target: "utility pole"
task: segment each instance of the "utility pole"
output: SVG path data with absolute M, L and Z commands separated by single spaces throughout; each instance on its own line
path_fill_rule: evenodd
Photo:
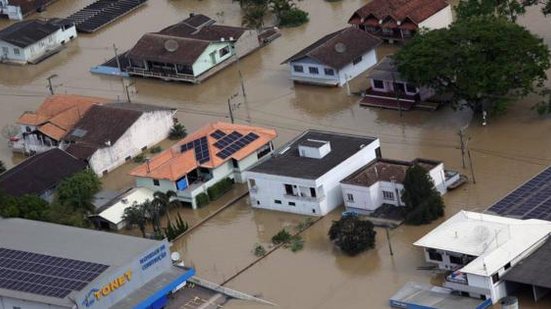
M 233 108 L 236 107 L 231 104 L 231 100 L 238 96 L 237 92 L 230 97 L 227 100 L 228 107 L 230 119 L 232 124 L 234 123 L 234 121 Z M 238 105 L 237 106 L 238 108 Z
M 118 54 L 118 50 L 115 44 L 113 44 L 113 49 L 118 70 L 119 70 L 119 74 L 121 78 L 121 82 L 123 91 L 126 89 L 127 89 L 124 81 L 124 77 L 122 75 L 122 70 L 120 60 Z M 130 99 L 127 100 L 130 102 Z M 128 91 L 127 92 L 128 94 Z M 128 95 L 127 96 L 128 98 Z
M 393 86 L 395 94 L 396 102 L 399 109 L 399 115 L 401 119 L 403 115 L 402 112 L 402 108 L 400 99 L 400 95 L 398 91 L 397 83 L 395 78 L 395 74 L 393 70 L 392 72 Z
M 462 161 L 462 166 L 464 170 L 466 168 L 465 161 L 465 150 L 464 133 L 464 128 L 461 128 L 458 133 L 458 134 L 460 138 L 461 157 Z
M 127 101 L 128 103 L 132 103 L 131 100 L 129 91 L 129 87 L 133 86 L 134 84 L 134 82 L 133 82 L 129 83 L 129 84 L 125 86 L 126 95 L 127 97 Z
M 238 55 L 234 45 L 232 45 L 232 49 L 234 50 L 234 54 L 236 58 L 236 61 L 241 87 L 243 97 L 246 110 L 246 115 L 248 124 L 249 123 L 251 123 L 251 119 L 247 98 L 243 76 L 241 70 L 239 55 Z
M 390 238 L 389 227 L 388 225 L 385 225 L 386 235 L 389 247 L 390 255 L 393 256 L 393 251 Z
M 50 92 L 51 95 L 54 95 L 54 87 L 52 83 L 52 79 L 58 77 L 58 75 L 57 74 L 53 74 L 48 77 L 47 78 L 48 84 L 48 88 Z
M 476 184 L 476 181 L 474 171 L 472 159 L 469 147 L 468 148 L 468 144 L 467 147 L 467 153 L 469 161 L 470 168 L 472 180 L 473 180 L 473 184 Z M 469 139 L 470 141 L 470 138 Z

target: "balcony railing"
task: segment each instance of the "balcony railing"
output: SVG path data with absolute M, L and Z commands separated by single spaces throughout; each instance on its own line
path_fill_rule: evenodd
M 154 71 L 133 67 L 127 68 L 127 72 L 130 74 L 140 75 L 146 77 L 150 77 L 167 78 L 175 80 L 187 81 L 195 83 L 197 82 L 197 78 L 190 74 L 185 74 L 173 73 L 176 71 Z
M 285 193 L 284 198 L 292 200 L 302 201 L 313 202 L 318 202 L 322 201 L 325 197 L 324 195 L 315 197 L 307 196 L 303 196 L 286 194 Z

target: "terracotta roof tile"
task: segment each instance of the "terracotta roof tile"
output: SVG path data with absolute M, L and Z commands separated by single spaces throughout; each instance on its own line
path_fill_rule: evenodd
M 373 0 L 368 3 L 356 11 L 355 12 L 350 19 L 349 22 L 353 22 L 357 20 L 357 17 L 364 19 L 371 15 L 380 20 L 383 20 L 389 17 L 397 21 L 403 21 L 408 18 L 414 23 L 419 24 L 428 18 L 449 5 L 446 1 L 442 0 Z
M 258 150 L 261 147 L 274 139 L 277 135 L 276 130 L 245 125 L 220 122 L 216 122 L 207 125 L 191 134 L 160 154 L 152 158 L 149 163 L 143 164 L 131 171 L 130 175 L 140 177 L 145 177 L 157 179 L 167 179 L 172 181 L 176 181 L 199 166 L 209 168 L 214 168 L 219 166 L 232 159 L 241 160 Z M 218 140 L 209 135 L 218 130 L 228 134 L 237 131 L 244 136 L 252 132 L 260 137 L 225 159 L 222 159 L 216 155 L 220 150 L 214 145 Z M 200 164 L 196 161 L 194 151 L 190 151 L 180 152 L 180 146 L 186 144 L 202 137 L 207 137 L 210 160 Z

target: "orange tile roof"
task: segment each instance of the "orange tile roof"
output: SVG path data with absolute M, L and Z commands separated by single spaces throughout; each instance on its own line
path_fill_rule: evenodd
M 164 151 L 150 160 L 149 164 L 142 164 L 131 171 L 130 175 L 139 177 L 143 177 L 176 181 L 185 175 L 198 167 L 215 168 L 223 164 L 231 159 L 241 160 L 258 150 L 262 146 L 273 140 L 277 135 L 276 130 L 239 124 L 235 124 L 219 122 L 209 124 L 187 136 L 170 148 Z M 227 134 L 236 131 L 240 133 L 244 136 L 250 133 L 255 133 L 260 137 L 225 159 L 222 159 L 215 154 L 222 150 L 213 145 L 218 141 L 209 135 L 217 130 L 219 130 Z M 196 160 L 194 151 L 186 151 L 182 153 L 179 151 L 181 145 L 191 142 L 202 137 L 207 137 L 208 148 L 210 155 L 210 160 L 200 164 Z
M 88 110 L 93 105 L 106 103 L 110 100 L 99 98 L 74 95 L 53 95 L 46 99 L 35 112 L 26 112 L 18 118 L 18 124 L 38 126 L 38 130 L 54 139 L 59 140 L 65 135 Z M 54 126 L 58 129 L 53 129 Z

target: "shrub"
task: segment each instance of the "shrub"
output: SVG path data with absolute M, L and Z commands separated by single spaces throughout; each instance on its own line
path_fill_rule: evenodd
M 181 123 L 178 123 L 174 124 L 169 133 L 169 139 L 172 140 L 176 140 L 181 139 L 187 136 L 187 131 L 184 125 L 180 124 Z
M 218 182 L 213 185 L 207 189 L 208 196 L 211 201 L 213 201 L 217 199 L 227 192 L 232 189 L 233 181 L 229 178 L 225 178 Z
M 133 162 L 137 163 L 141 163 L 145 162 L 146 157 L 145 156 L 144 154 L 140 154 L 138 155 L 133 158 Z
M 351 256 L 356 255 L 366 250 L 375 246 L 375 240 L 376 232 L 372 223 L 366 220 L 360 220 L 358 216 L 346 216 L 337 221 L 334 221 L 329 231 L 329 237 L 342 251 Z
M 314 220 L 312 218 L 308 217 L 309 218 L 304 219 L 304 221 L 300 222 L 296 227 L 297 232 L 299 232 L 299 233 L 305 230 L 309 227 L 314 224 Z
M 196 203 L 197 207 L 202 207 L 208 204 L 209 202 L 209 198 L 207 194 L 203 192 L 203 193 L 198 194 L 196 197 Z
M 299 236 L 297 235 L 293 237 L 292 236 L 289 247 L 292 252 L 296 252 L 303 249 L 304 245 L 304 240 Z
M 292 238 L 291 234 L 284 229 L 281 229 L 277 234 L 272 237 L 272 243 L 275 245 L 283 244 L 284 243 L 288 243 L 291 239 Z
M 152 154 L 159 153 L 163 150 L 161 146 L 155 146 L 151 148 L 150 148 L 149 152 Z
M 185 222 L 184 222 L 180 215 L 179 213 L 174 224 L 169 221 L 168 224 L 167 228 L 165 230 L 165 236 L 167 237 L 168 241 L 171 241 L 183 233 L 188 230 L 189 225 Z
M 281 12 L 280 18 L 279 25 L 283 27 L 294 27 L 299 26 L 309 21 L 308 13 L 297 8 L 291 8 L 293 9 L 287 11 Z
M 262 256 L 266 255 L 267 251 L 266 250 L 263 246 L 259 244 L 255 244 L 254 250 L 253 251 L 254 255 L 258 257 L 262 257 Z

